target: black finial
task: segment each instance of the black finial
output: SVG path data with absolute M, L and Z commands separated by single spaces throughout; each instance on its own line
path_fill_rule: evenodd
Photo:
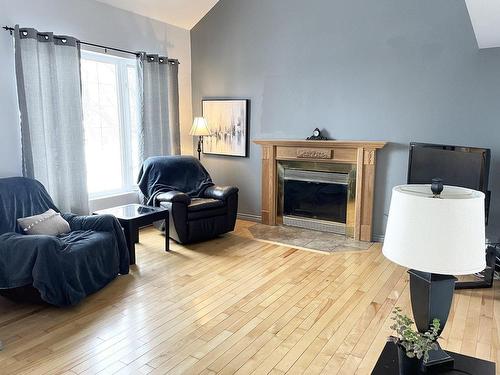
M 434 178 L 432 179 L 431 190 L 435 197 L 439 197 L 444 188 L 443 181 L 441 178 Z
M 14 30 L 14 28 L 7 26 L 3 26 L 5 27 L 1 27 L 6 31 L 9 31 L 10 35 L 12 35 Z

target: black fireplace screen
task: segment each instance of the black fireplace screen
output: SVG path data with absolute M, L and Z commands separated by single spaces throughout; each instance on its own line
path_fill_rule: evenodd
M 347 211 L 348 185 L 335 183 L 310 182 L 295 180 L 284 180 L 283 215 L 297 216 L 332 221 L 340 223 L 346 223 Z

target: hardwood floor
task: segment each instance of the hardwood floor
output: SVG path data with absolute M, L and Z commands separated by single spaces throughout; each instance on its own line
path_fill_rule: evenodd
M 389 315 L 395 304 L 409 311 L 408 277 L 404 269 L 386 260 L 377 243 L 366 252 L 316 253 L 253 240 L 246 229 L 254 223 L 239 221 L 235 234 L 186 248 L 172 243 L 170 255 L 163 251 L 163 237 L 153 228 L 144 229 L 137 247 L 137 266 L 132 267 L 131 275 L 121 277 L 74 308 L 62 309 L 29 305 L 17 305 L 0 298 L 0 337 L 6 347 L 0 354 L 0 374 L 161 374 L 165 373 L 192 374 L 279 374 L 284 373 L 369 374 L 391 332 Z M 441 342 L 446 349 L 494 361 L 500 356 L 500 287 L 497 283 L 494 289 L 458 291 L 455 295 L 453 308 Z

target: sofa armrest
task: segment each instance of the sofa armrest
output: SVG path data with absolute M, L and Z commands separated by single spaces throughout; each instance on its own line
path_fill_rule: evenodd
M 35 275 L 32 269 L 38 264 L 51 275 L 49 276 L 58 278 L 60 267 L 60 258 L 64 256 L 64 244 L 58 237 L 45 235 L 25 235 L 11 232 L 0 235 L 0 289 L 16 288 L 33 284 Z M 50 260 L 50 265 L 47 264 L 47 260 Z
M 227 198 L 234 194 L 238 193 L 239 189 L 237 187 L 233 186 L 212 186 L 205 189 L 203 196 L 207 198 L 209 198 L 221 200 L 227 200 Z
M 178 191 L 170 191 L 168 192 L 159 194 L 156 198 L 157 202 L 182 203 L 188 206 L 191 202 L 191 198 L 186 194 Z
M 77 215 L 69 213 L 62 214 L 62 216 L 69 224 L 72 231 L 79 230 L 88 230 L 109 232 L 113 232 L 115 228 L 115 222 L 116 218 L 111 215 Z
M 120 259 L 119 262 L 119 272 L 123 275 L 129 273 L 129 254 L 124 233 L 120 223 L 117 218 L 112 215 L 105 214 L 101 215 L 96 215 L 80 216 L 70 213 L 62 215 L 65 220 L 67 220 L 72 231 L 89 230 L 99 232 L 107 232 L 114 235 Z
M 26 235 L 13 232 L 8 232 L 0 235 L 0 250 L 13 249 L 20 252 L 25 247 L 31 249 L 37 246 L 44 248 L 49 247 L 56 249 L 60 249 L 62 247 L 62 243 L 60 239 L 56 236 L 44 235 Z

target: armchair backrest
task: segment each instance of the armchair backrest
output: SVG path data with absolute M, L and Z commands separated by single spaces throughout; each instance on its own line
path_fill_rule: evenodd
M 50 209 L 58 210 L 45 188 L 39 181 L 33 179 L 22 177 L 13 177 L 9 178 L 0 178 L 0 234 L 8 232 L 15 232 L 22 233 L 17 223 L 18 218 L 26 217 L 40 214 Z
M 158 156 L 146 159 L 143 164 L 140 171 L 138 181 L 138 185 L 144 195 L 147 199 L 159 191 L 164 192 L 175 190 L 185 193 L 192 197 L 196 197 L 202 194 L 206 188 L 213 185 L 212 179 L 209 174 L 200 162 L 195 158 L 191 156 Z

